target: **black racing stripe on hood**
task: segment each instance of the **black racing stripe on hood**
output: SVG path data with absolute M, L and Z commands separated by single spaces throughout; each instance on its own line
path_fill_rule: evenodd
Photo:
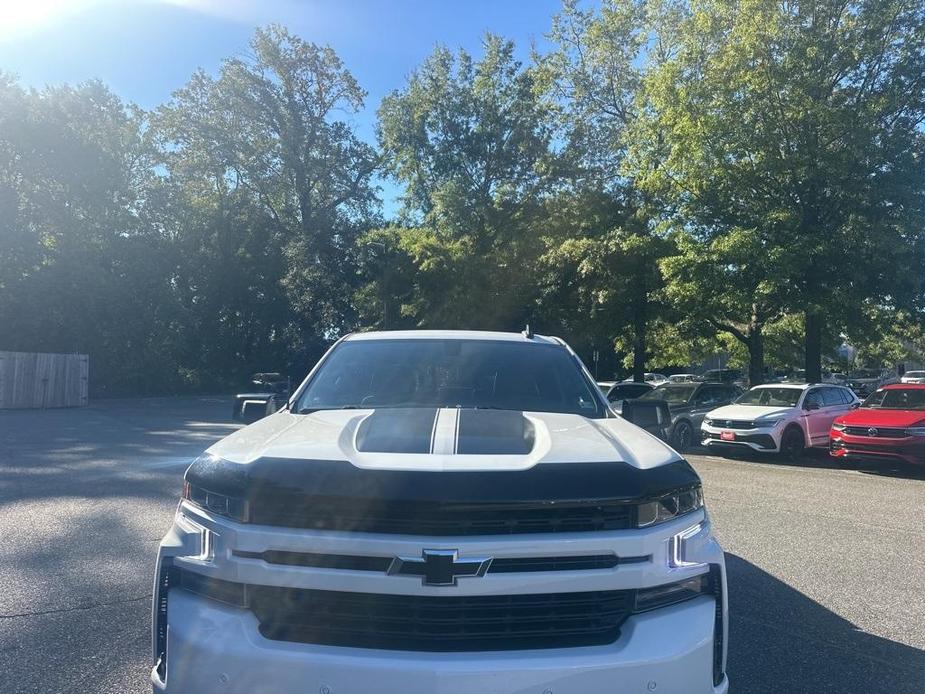
M 260 458 L 250 463 L 240 464 L 204 455 L 188 469 L 185 478 L 191 484 L 210 491 L 250 501 L 253 508 L 266 508 L 275 504 L 310 505 L 313 499 L 321 501 L 348 500 L 358 506 L 378 502 L 393 504 L 408 502 L 440 505 L 453 504 L 529 504 L 552 505 L 558 503 L 589 505 L 605 501 L 632 502 L 656 497 L 700 484 L 699 477 L 688 462 L 681 460 L 649 469 L 639 469 L 624 462 L 588 463 L 542 463 L 525 470 L 431 472 L 421 471 L 360 469 L 349 462 L 275 458 Z
M 534 448 L 535 432 L 532 423 L 524 417 L 522 411 L 498 410 L 460 409 L 459 414 L 456 454 L 527 454 Z
M 438 410 L 434 408 L 396 408 L 376 410 L 361 423 L 356 433 L 356 446 L 358 451 L 363 452 L 422 454 L 430 453 L 434 426 Z

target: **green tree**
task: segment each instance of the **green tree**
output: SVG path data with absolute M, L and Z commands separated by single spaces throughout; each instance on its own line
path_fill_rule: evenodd
M 537 228 L 545 216 L 544 203 L 556 181 L 556 158 L 552 149 L 555 125 L 549 110 L 538 94 L 536 75 L 515 59 L 513 44 L 491 34 L 484 40 L 484 53 L 479 61 L 464 51 L 455 54 L 440 46 L 409 79 L 404 88 L 387 96 L 379 110 L 380 143 L 392 175 L 406 186 L 403 214 L 405 228 L 395 229 L 395 248 L 403 251 L 416 267 L 414 299 L 401 309 L 416 324 L 510 329 L 530 319 L 537 289 L 530 273 L 542 249 Z
M 26 91 L 9 78 L 0 78 L 0 326 L 0 348 L 26 351 L 85 352 L 92 354 L 94 393 L 155 389 L 175 384 L 176 366 L 172 359 L 177 307 L 171 295 L 172 250 L 161 229 L 151 223 L 150 200 L 156 151 L 149 136 L 145 113 L 123 102 L 99 82 Z
M 783 290 L 777 278 L 779 257 L 756 230 L 733 229 L 726 233 L 703 239 L 682 231 L 677 236 L 677 252 L 661 261 L 666 283 L 665 293 L 672 306 L 689 321 L 699 322 L 717 332 L 726 333 L 739 342 L 747 350 L 749 383 L 755 385 L 763 382 L 765 369 L 765 349 L 764 330 L 767 325 L 783 316 Z
M 649 333 L 652 327 L 665 317 L 665 308 L 660 301 L 663 284 L 658 262 L 671 250 L 671 240 L 648 232 L 646 219 L 621 210 L 617 218 L 583 235 L 577 228 L 575 236 L 564 240 L 550 239 L 549 249 L 542 259 L 555 289 L 548 288 L 546 303 L 560 305 L 567 312 L 577 313 L 585 318 L 587 332 L 591 335 L 604 335 L 617 352 L 630 355 L 629 364 L 635 380 L 643 380 L 647 360 L 650 355 Z M 594 327 L 587 331 L 587 323 Z
M 555 49 L 536 58 L 550 100 L 561 117 L 566 145 L 564 155 L 570 167 L 572 193 L 579 198 L 603 205 L 603 211 L 584 209 L 576 212 L 603 222 L 595 226 L 575 225 L 552 238 L 551 256 L 578 263 L 579 293 L 585 295 L 581 305 L 593 312 L 598 330 L 607 330 L 617 350 L 632 353 L 632 377 L 642 381 L 649 352 L 649 329 L 666 318 L 666 307 L 659 298 L 662 281 L 657 262 L 671 246 L 660 232 L 651 201 L 620 168 L 626 153 L 626 132 L 638 116 L 638 92 L 648 66 L 666 60 L 665 45 L 647 40 L 654 21 L 666 27 L 675 25 L 674 10 L 666 7 L 652 13 L 645 2 L 634 0 L 605 0 L 598 9 L 583 9 L 575 0 L 568 0 L 554 20 L 550 37 Z
M 787 311 L 805 314 L 805 351 L 807 378 L 820 379 L 822 335 L 825 321 L 836 322 L 834 333 L 865 300 L 911 303 L 921 296 L 922 238 L 925 185 L 925 141 L 921 127 L 925 114 L 925 13 L 921 4 L 894 0 L 819 0 L 783 3 L 772 0 L 713 0 L 695 5 L 673 36 L 673 55 L 646 74 L 643 114 L 633 129 L 628 170 L 646 191 L 664 201 L 678 221 L 708 248 L 718 237 L 747 229 L 761 240 L 760 253 L 771 260 L 761 294 L 780 296 Z M 716 292 L 738 291 L 739 281 L 714 286 Z M 749 302 L 742 301 L 738 323 L 747 323 Z M 764 263 L 758 254 L 751 261 Z
M 305 42 L 277 25 L 255 32 L 250 57 L 225 60 L 216 79 L 199 70 L 157 115 L 156 124 L 164 140 L 169 174 L 208 195 L 220 223 L 247 206 L 265 228 L 257 233 L 270 254 L 283 253 L 284 268 L 282 277 L 266 277 L 263 284 L 281 282 L 288 296 L 293 324 L 286 334 L 290 339 L 305 339 L 309 350 L 353 324 L 351 297 L 356 278 L 355 241 L 377 218 L 378 199 L 370 178 L 379 165 L 379 157 L 338 114 L 356 112 L 362 107 L 365 93 L 332 49 Z

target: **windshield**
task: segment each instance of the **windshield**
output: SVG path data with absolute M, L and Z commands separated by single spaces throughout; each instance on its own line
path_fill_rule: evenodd
M 496 341 L 455 339 L 409 340 L 349 340 L 337 346 L 323 362 L 299 399 L 295 412 L 305 412 L 323 409 L 413 407 L 457 407 L 569 413 L 592 417 L 605 417 L 603 405 L 591 390 L 597 386 L 587 381 L 576 359 L 561 346 Z
M 893 389 L 877 391 L 869 396 L 863 403 L 863 408 L 882 409 L 911 410 L 925 410 L 925 389 L 910 389 Z
M 735 401 L 737 405 L 793 407 L 796 406 L 803 389 L 791 388 L 756 388 L 746 392 Z
M 665 384 L 654 389 L 643 395 L 640 399 L 651 400 L 664 400 L 671 404 L 684 404 L 688 402 L 696 389 L 698 385 L 674 384 Z

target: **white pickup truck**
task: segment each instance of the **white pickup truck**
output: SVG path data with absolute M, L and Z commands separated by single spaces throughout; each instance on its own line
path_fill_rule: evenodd
M 188 469 L 175 522 L 158 549 L 153 617 L 154 692 L 272 694 L 712 694 L 726 692 L 727 599 L 723 553 L 712 533 L 697 473 L 671 447 L 614 414 L 579 359 L 560 339 L 528 334 L 416 331 L 354 334 L 336 342 L 290 398 L 285 408 L 240 430 L 214 445 Z

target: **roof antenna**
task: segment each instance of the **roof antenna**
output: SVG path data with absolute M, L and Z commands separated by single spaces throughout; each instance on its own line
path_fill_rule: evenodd
M 522 332 L 523 336 L 528 339 L 533 339 L 534 335 L 530 328 L 529 324 L 526 324 L 525 328 Z

